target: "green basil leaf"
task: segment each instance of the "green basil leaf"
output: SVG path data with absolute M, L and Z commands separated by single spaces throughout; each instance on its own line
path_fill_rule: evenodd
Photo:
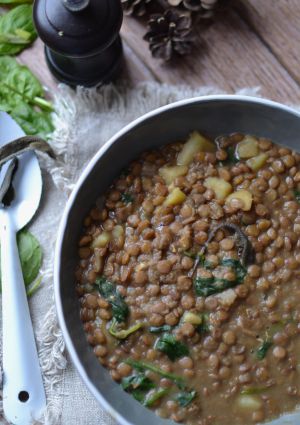
M 0 109 L 10 114 L 18 123 L 26 133 L 33 135 L 38 134 L 42 137 L 46 137 L 54 128 L 51 119 L 50 111 L 52 110 L 51 104 L 44 99 L 44 92 L 40 83 L 27 67 L 20 65 L 14 58 L 6 57 L 0 57 Z
M 178 358 L 182 357 L 189 354 L 189 350 L 187 346 L 181 342 L 177 340 L 176 340 L 175 336 L 169 333 L 164 333 L 156 342 L 154 348 L 157 350 L 162 352 L 168 356 L 170 360 L 174 361 Z
M 117 322 L 125 322 L 126 319 L 129 313 L 129 308 L 124 299 L 118 291 L 115 284 L 110 282 L 106 277 L 102 276 L 97 278 L 95 283 L 98 287 L 99 291 L 103 298 L 105 298 L 110 304 L 112 308 L 112 313 Z
M 20 260 L 25 285 L 27 286 L 31 284 L 37 277 L 42 263 L 42 252 L 41 247 L 39 243 L 35 237 L 27 230 L 23 229 L 17 233 L 17 242 Z
M 192 391 L 183 391 L 179 393 L 175 396 L 175 399 L 181 407 L 185 407 L 189 405 L 195 398 L 197 394 L 195 390 L 190 390 Z
M 0 17 L 0 55 L 14 55 L 18 53 L 33 42 L 37 36 L 32 17 L 32 5 L 26 4 L 18 6 L 1 16 Z

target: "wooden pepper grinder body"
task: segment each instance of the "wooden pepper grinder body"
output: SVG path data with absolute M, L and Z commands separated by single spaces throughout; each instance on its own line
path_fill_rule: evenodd
M 35 0 L 33 13 L 35 25 L 39 35 L 45 44 L 45 53 L 47 62 L 51 71 L 57 79 L 72 86 L 79 85 L 89 87 L 108 82 L 117 76 L 122 60 L 122 45 L 119 33 L 122 22 L 122 9 L 120 0 Z

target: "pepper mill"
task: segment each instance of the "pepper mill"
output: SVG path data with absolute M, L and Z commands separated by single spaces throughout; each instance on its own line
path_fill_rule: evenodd
M 89 87 L 109 82 L 117 76 L 122 60 L 122 43 L 119 35 L 123 14 L 120 0 L 35 0 L 33 14 L 35 26 L 40 37 L 45 44 L 45 53 L 48 66 L 55 77 L 59 80 L 71 86 L 81 85 Z

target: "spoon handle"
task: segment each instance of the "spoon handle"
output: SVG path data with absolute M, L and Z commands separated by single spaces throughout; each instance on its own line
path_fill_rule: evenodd
M 2 292 L 3 338 L 3 410 L 8 421 L 15 425 L 28 425 L 41 417 L 46 405 L 46 401 L 42 378 L 27 299 L 18 251 L 14 226 L 8 213 L 4 211 L 1 217 L 1 258 Z

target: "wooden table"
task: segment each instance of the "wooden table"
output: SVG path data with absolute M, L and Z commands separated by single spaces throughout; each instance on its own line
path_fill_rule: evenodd
M 261 95 L 285 103 L 300 104 L 300 0 L 233 0 L 231 7 L 216 16 L 214 24 L 205 28 L 200 22 L 197 36 L 199 40 L 193 54 L 189 57 L 184 58 L 174 66 L 162 63 L 152 58 L 146 42 L 141 39 L 146 29 L 143 21 L 132 18 L 125 18 L 121 32 L 124 44 L 125 64 L 122 77 L 130 80 L 134 85 L 141 81 L 156 81 L 175 84 L 186 84 L 196 87 L 205 85 L 217 87 L 222 91 L 232 93 L 244 87 L 260 87 Z M 52 90 L 57 87 L 57 83 L 48 70 L 45 62 L 42 43 L 38 39 L 33 47 L 23 52 L 19 57 L 20 61 L 28 65 L 44 84 Z

